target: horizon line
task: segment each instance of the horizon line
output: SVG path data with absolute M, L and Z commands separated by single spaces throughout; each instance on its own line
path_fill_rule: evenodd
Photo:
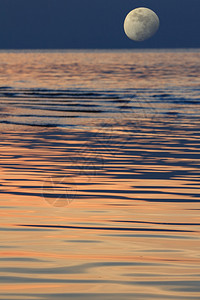
M 114 51 L 124 51 L 128 52 L 149 51 L 180 51 L 185 52 L 192 51 L 196 52 L 200 51 L 200 47 L 190 48 L 172 48 L 168 47 L 170 48 L 19 48 L 21 49 L 12 48 L 0 49 L 0 52 L 18 52 L 25 51 L 30 52 L 28 51 L 36 52 L 40 51 L 45 52 L 45 51 L 56 52 L 56 51 L 63 52 L 71 52 L 69 51 L 78 52 L 84 51 L 93 52 L 98 52 L 107 51 L 105 52 Z

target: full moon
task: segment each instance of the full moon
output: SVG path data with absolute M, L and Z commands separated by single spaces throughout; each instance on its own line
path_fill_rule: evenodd
M 153 36 L 157 31 L 159 27 L 160 22 L 158 17 L 155 12 L 147 8 L 143 7 L 139 7 L 129 12 L 125 19 L 124 24 L 124 30 L 126 34 L 131 40 L 138 41 L 143 41 Z

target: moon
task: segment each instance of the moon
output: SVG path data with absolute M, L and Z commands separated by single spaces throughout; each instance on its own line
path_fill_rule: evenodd
M 133 40 L 138 42 L 143 41 L 153 36 L 157 31 L 159 27 L 160 23 L 159 19 L 156 13 L 150 9 L 143 7 L 139 7 L 129 12 L 125 19 L 124 24 L 124 30 L 129 39 Z

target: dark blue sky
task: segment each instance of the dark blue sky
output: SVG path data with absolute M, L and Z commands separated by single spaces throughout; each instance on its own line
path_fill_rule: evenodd
M 66 49 L 103 48 L 107 49 L 116 48 L 171 48 L 200 47 L 200 0 L 70 0 L 0 0 L 0 49 Z M 144 42 L 137 43 L 130 40 L 125 36 L 123 29 L 124 18 L 129 11 L 139 6 L 144 6 L 152 9 L 158 14 L 161 24 L 159 31 L 154 37 Z

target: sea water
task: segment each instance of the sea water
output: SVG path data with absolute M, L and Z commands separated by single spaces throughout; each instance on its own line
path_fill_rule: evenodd
M 0 58 L 0 243 L 0 299 L 39 299 L 43 300 L 66 299 L 84 300 L 173 299 L 199 299 L 200 257 L 200 221 L 199 217 L 200 203 L 199 193 L 200 175 L 199 163 L 200 147 L 200 50 L 178 50 L 58 51 L 0 51 Z

